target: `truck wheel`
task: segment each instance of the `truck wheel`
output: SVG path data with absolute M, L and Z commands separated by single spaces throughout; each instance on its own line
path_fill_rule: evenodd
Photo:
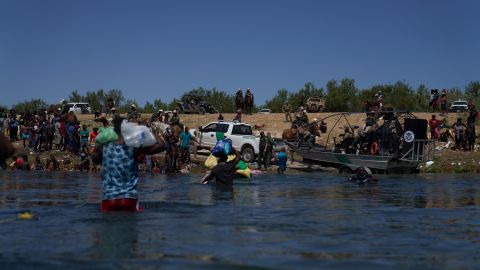
M 245 162 L 249 163 L 253 162 L 255 158 L 255 154 L 253 148 L 250 146 L 244 146 L 241 152 L 241 157 Z
M 205 115 L 206 113 L 206 111 L 204 107 L 200 107 L 198 110 L 199 114 L 201 115 Z

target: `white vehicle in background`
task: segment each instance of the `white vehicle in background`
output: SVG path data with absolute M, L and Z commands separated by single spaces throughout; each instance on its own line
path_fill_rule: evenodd
M 91 108 L 89 104 L 87 103 L 77 102 L 73 102 L 75 103 L 67 103 L 68 109 L 69 107 L 69 112 L 73 112 L 76 114 L 90 114 L 91 112 Z
M 258 114 L 268 114 L 272 113 L 272 110 L 267 108 L 265 108 L 260 110 L 259 109 Z
M 249 163 L 254 161 L 256 156 L 259 154 L 259 145 L 260 139 L 253 135 L 253 130 L 251 125 L 243 123 L 225 122 L 214 122 L 210 123 L 204 127 L 200 127 L 197 133 L 197 139 L 199 143 L 198 148 L 201 149 L 210 149 L 214 147 L 217 141 L 217 132 L 224 133 L 224 137 L 232 140 L 234 149 L 240 152 L 241 156 L 244 161 Z
M 459 101 L 454 101 L 450 107 L 450 111 L 453 112 L 465 112 L 469 110 L 468 107 L 468 103 L 467 101 L 457 100 Z

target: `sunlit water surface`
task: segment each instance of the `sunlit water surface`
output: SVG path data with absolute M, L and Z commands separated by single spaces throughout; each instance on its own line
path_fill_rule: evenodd
M 201 175 L 157 176 L 141 177 L 139 189 L 145 211 L 140 213 L 101 213 L 98 208 L 101 197 L 101 180 L 98 175 L 81 173 L 38 173 L 0 172 L 0 264 L 2 269 L 259 269 L 473 269 L 480 268 L 480 175 L 381 176 L 378 185 L 360 186 L 344 182 L 344 176 L 322 173 L 289 174 L 285 175 L 267 174 L 255 177 L 252 181 L 237 180 L 233 193 L 220 192 L 211 186 L 198 184 Z M 19 220 L 16 215 L 23 211 L 32 211 L 38 218 L 31 220 Z

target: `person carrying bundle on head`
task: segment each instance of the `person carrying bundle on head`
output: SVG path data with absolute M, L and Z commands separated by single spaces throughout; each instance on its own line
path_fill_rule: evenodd
M 109 141 L 102 145 L 99 145 L 96 151 L 92 156 L 92 161 L 96 164 L 102 164 L 103 198 L 101 205 L 101 211 L 137 211 L 141 210 L 138 203 L 137 185 L 139 174 L 137 159 L 142 155 L 153 155 L 162 151 L 166 148 L 164 140 L 147 132 L 148 128 L 132 123 L 128 123 L 124 118 L 118 117 L 113 120 L 113 128 L 117 138 L 113 141 Z

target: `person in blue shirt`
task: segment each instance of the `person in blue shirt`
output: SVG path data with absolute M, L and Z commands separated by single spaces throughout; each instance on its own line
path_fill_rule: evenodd
M 183 164 L 189 164 L 190 160 L 190 143 L 191 141 L 195 141 L 195 139 L 189 131 L 189 127 L 185 127 L 183 132 L 180 134 L 181 154 L 181 160 Z
M 288 158 L 286 152 L 285 147 L 282 147 L 280 152 L 277 155 L 277 163 L 278 167 L 277 172 L 281 174 L 282 174 L 285 172 L 287 164 L 287 160 Z

